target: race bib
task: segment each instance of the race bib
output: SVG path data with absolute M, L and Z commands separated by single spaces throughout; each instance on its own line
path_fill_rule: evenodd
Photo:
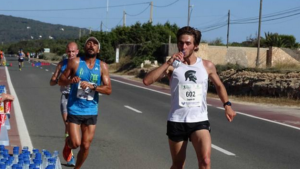
M 78 87 L 77 94 L 77 98 L 81 99 L 92 100 L 94 99 L 95 91 L 90 89 L 91 88 L 82 89 L 80 83 L 82 82 L 79 82 Z M 89 83 L 92 84 L 94 83 Z
M 200 84 L 179 84 L 179 105 L 182 107 L 201 107 L 202 99 L 202 94 L 203 96 L 202 89 L 202 85 Z

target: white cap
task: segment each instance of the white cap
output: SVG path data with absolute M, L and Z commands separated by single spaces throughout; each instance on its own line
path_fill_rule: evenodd
M 90 37 L 86 40 L 85 45 L 86 45 L 88 41 L 92 41 L 90 40 L 97 42 L 99 46 L 99 51 L 100 49 L 100 43 L 97 38 L 93 37 Z

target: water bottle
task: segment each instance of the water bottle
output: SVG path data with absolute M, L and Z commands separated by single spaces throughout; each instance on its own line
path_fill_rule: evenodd
M 55 169 L 55 166 L 53 165 L 49 165 L 45 168 L 48 169 Z
M 44 151 L 44 158 L 42 160 L 42 167 L 45 168 L 46 168 L 46 167 L 48 164 L 48 159 L 51 158 L 51 153 L 47 151 Z
M 32 150 L 31 161 L 31 163 L 33 163 L 33 159 L 35 159 L 37 153 L 39 153 L 39 150 L 35 148 Z
M 0 164 L 5 164 L 6 160 L 7 159 L 2 158 L 0 161 Z
M 13 164 L 12 167 L 12 169 L 18 169 L 19 165 L 17 164 Z
M 10 160 L 8 160 L 4 163 L 6 164 L 6 169 L 11 169 L 12 167 L 12 162 L 14 161 Z
M 44 168 L 47 168 L 49 166 L 55 166 L 56 160 L 55 158 L 49 158 L 48 161 L 48 165 Z
M 17 164 L 18 162 L 18 161 L 19 147 L 14 147 L 13 150 L 13 155 L 14 159 L 13 164 Z
M 174 68 L 178 68 L 182 63 L 182 62 L 176 59 L 175 59 L 172 64 L 172 65 Z M 185 53 L 186 52 L 182 51 L 183 55 L 185 55 Z
M 42 167 L 42 160 L 38 159 L 34 159 L 34 163 L 36 167 L 36 168 L 40 169 L 44 169 Z
M 29 169 L 35 169 L 36 167 L 37 166 L 33 163 L 29 165 Z
M 0 164 L 0 169 L 6 169 L 6 165 L 4 164 Z
M 30 162 L 29 159 L 28 159 L 24 160 L 24 162 L 23 169 L 29 169 Z
M 53 154 L 53 156 L 52 157 L 56 159 L 55 169 L 62 169 L 60 160 L 59 156 L 59 152 L 58 151 L 54 151 Z

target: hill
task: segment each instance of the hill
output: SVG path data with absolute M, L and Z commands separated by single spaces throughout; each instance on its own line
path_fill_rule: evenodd
M 51 24 L 38 21 L 30 19 L 28 19 L 17 17 L 2 15 L 0 15 L 0 43 L 3 44 L 21 41 L 35 39 L 75 39 L 79 37 L 79 34 L 80 28 L 76 27 L 60 25 Z M 88 33 L 89 29 L 81 29 L 81 33 L 82 32 Z

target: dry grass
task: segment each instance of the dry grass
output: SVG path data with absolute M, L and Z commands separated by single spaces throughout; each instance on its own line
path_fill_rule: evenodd
M 300 107 L 300 100 L 295 100 L 284 98 L 275 98 L 265 97 L 261 97 L 239 96 L 231 96 L 233 95 L 229 96 L 230 100 L 237 102 L 253 103 L 269 105 L 283 106 L 296 107 Z M 208 93 L 208 97 L 214 98 L 218 98 L 218 95 L 213 93 Z
M 293 63 L 289 63 L 281 62 L 280 63 L 276 63 L 273 67 L 274 69 L 283 70 L 296 70 L 300 71 L 300 64 Z

